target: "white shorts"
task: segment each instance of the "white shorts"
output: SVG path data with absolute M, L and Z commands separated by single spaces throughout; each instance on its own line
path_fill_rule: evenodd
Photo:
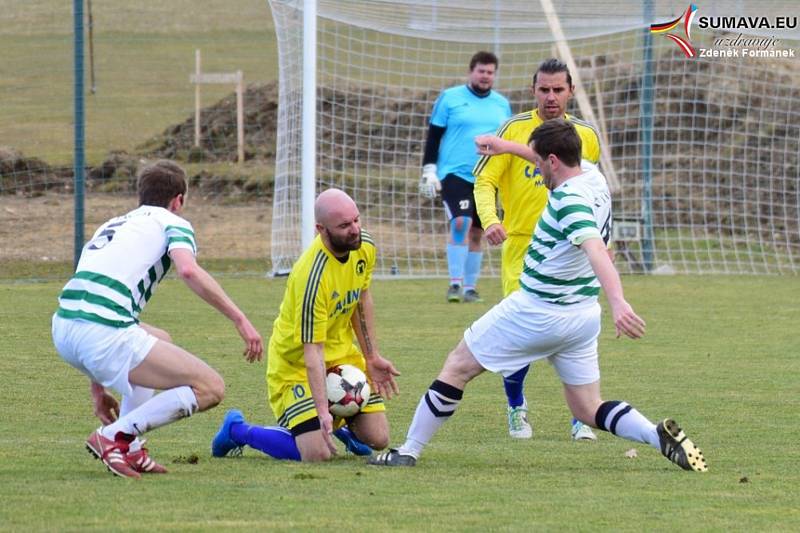
M 66 319 L 53 314 L 52 325 L 52 335 L 55 346 L 61 357 L 68 363 L 91 378 L 95 382 L 115 390 L 122 395 L 130 395 L 132 390 L 128 377 L 130 371 L 138 366 L 146 357 L 158 339 L 148 333 L 137 324 L 126 328 L 116 328 L 78 319 Z
M 562 382 L 572 385 L 588 384 L 599 380 L 597 341 L 600 331 L 601 308 L 596 300 L 565 306 L 543 302 L 522 289 L 512 293 L 471 325 L 464 333 L 464 340 L 475 358 L 486 369 L 506 377 L 535 361 L 546 358 L 553 364 Z

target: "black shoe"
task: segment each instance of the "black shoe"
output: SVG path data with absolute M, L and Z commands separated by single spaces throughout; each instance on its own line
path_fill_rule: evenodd
M 483 300 L 475 289 L 469 289 L 464 291 L 463 298 L 464 303 L 478 303 L 483 302 Z
M 659 437 L 661 453 L 671 461 L 685 470 L 689 470 L 699 472 L 704 472 L 708 470 L 707 464 L 702 452 L 684 433 L 675 421 L 671 419 L 666 419 L 658 424 L 656 429 Z
M 461 286 L 457 284 L 453 284 L 449 286 L 447 293 L 447 301 L 453 303 L 458 303 L 462 301 L 462 297 Z
M 390 449 L 386 452 L 372 456 L 368 460 L 368 464 L 378 466 L 395 466 L 413 467 L 416 463 L 416 459 L 412 455 L 402 454 L 396 449 Z

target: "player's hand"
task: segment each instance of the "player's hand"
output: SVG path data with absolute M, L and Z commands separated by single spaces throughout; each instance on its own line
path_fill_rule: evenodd
M 240 335 L 245 342 L 245 349 L 243 353 L 247 361 L 251 363 L 262 359 L 263 349 L 263 342 L 259 333 L 246 317 L 241 320 L 242 321 L 236 323 L 236 327 Z
M 437 166 L 434 164 L 427 164 L 422 166 L 422 174 L 419 186 L 419 194 L 427 198 L 435 199 L 441 189 L 441 185 L 437 175 Z
M 507 234 L 504 227 L 501 223 L 496 223 L 491 225 L 483 231 L 488 243 L 495 246 L 502 244 L 507 238 Z
M 95 392 L 92 394 L 94 403 L 94 415 L 100 420 L 103 425 L 107 425 L 112 423 L 118 418 L 119 412 L 119 404 L 116 398 L 104 390 L 101 392 Z
M 643 319 L 638 316 L 627 302 L 623 301 L 612 306 L 612 315 L 614 320 L 616 331 L 616 337 L 619 338 L 623 333 L 627 336 L 634 339 L 641 338 L 644 334 L 646 325 Z
M 400 374 L 389 360 L 384 358 L 379 355 L 376 355 L 366 360 L 367 373 L 377 393 L 388 400 L 395 394 L 399 393 L 399 388 L 394 378 Z
M 333 455 L 336 455 L 337 449 L 332 437 L 333 429 L 333 417 L 327 410 L 323 413 L 319 413 L 318 417 L 320 421 L 321 430 L 325 443 Z
M 500 155 L 508 152 L 504 145 L 505 141 L 499 137 L 491 134 L 483 134 L 475 137 L 474 141 L 476 146 L 477 153 L 481 155 L 487 155 L 491 156 L 496 155 Z

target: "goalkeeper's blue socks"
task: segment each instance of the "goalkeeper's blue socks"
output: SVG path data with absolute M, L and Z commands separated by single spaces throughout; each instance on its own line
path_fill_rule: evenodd
M 482 259 L 482 253 L 480 252 L 469 251 L 465 263 L 464 286 L 465 290 L 470 289 L 475 289 L 480 274 Z
M 448 244 L 446 249 L 447 253 L 448 271 L 450 278 L 450 283 L 453 284 L 462 285 L 464 276 L 465 266 L 469 251 L 467 245 L 462 245 Z
M 277 426 L 263 427 L 242 423 L 230 425 L 230 437 L 239 446 L 246 445 L 277 459 L 300 461 L 301 457 L 294 438 L 290 431 L 282 427 Z
M 509 407 L 514 408 L 522 406 L 525 401 L 523 389 L 524 387 L 524 380 L 530 368 L 530 365 L 528 365 L 509 376 L 503 378 L 503 382 L 508 402 Z

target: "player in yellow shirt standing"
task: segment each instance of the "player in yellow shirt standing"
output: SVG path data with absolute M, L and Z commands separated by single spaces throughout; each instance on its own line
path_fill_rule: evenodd
M 294 264 L 269 343 L 267 377 L 269 403 L 280 427 L 261 427 L 247 424 L 239 410 L 230 410 L 212 443 L 212 455 L 222 457 L 247 445 L 276 458 L 309 461 L 325 461 L 337 451 L 332 439 L 335 426 L 343 425 L 343 421 L 335 421 L 329 411 L 325 383 L 326 369 L 336 365 L 349 364 L 361 368 L 368 375 L 374 392 L 360 413 L 346 421 L 348 427 L 338 429 L 336 435 L 352 451 L 365 455 L 388 445 L 389 430 L 382 399 L 399 391 L 394 376 L 399 375 L 393 364 L 379 354 L 376 342 L 372 296 L 369 289 L 376 256 L 375 245 L 368 233 L 362 230 L 357 206 L 347 194 L 337 189 L 328 189 L 320 194 L 315 203 L 317 237 Z M 361 349 L 354 344 L 354 334 Z
M 502 245 L 501 276 L 504 297 L 517 290 L 523 266 L 523 260 L 537 222 L 548 200 L 548 195 L 540 171 L 532 161 L 533 155 L 527 142 L 531 132 L 545 121 L 556 118 L 565 118 L 574 124 L 582 142 L 582 159 L 596 165 L 600 158 L 600 148 L 597 133 L 589 124 L 565 113 L 567 103 L 574 93 L 571 74 L 566 64 L 556 59 L 548 59 L 539 66 L 533 77 L 532 92 L 537 102 L 536 109 L 513 116 L 498 131 L 497 136 L 490 135 L 478 136 L 475 141 L 481 156 L 474 170 L 476 181 L 474 192 L 478 215 L 483 225 L 486 238 L 490 245 Z M 528 408 L 523 391 L 524 380 L 530 367 L 525 367 L 512 375 L 504 378 L 504 386 L 508 401 L 507 411 L 510 435 L 515 438 L 531 438 L 533 432 L 527 417 Z M 572 438 L 576 440 L 595 440 L 596 437 L 589 427 L 573 418 L 571 429 Z M 498 191 L 504 210 L 503 221 L 498 217 L 496 197 Z

